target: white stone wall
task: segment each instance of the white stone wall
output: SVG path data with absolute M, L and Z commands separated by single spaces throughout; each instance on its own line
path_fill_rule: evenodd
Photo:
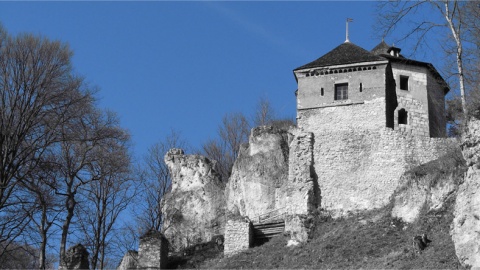
M 325 106 L 335 106 L 343 103 L 356 102 L 362 102 L 368 100 L 372 100 L 381 97 L 385 97 L 385 91 L 386 83 L 385 70 L 387 66 L 385 63 L 364 63 L 363 65 L 355 64 L 336 68 L 332 67 L 331 69 L 322 71 L 314 71 L 312 76 L 305 77 L 304 71 L 296 71 L 298 81 L 297 104 L 297 109 L 304 109 L 315 108 Z M 348 83 L 348 100 L 335 101 L 335 84 Z M 360 90 L 360 84 L 362 84 L 361 91 Z
M 138 269 L 163 269 L 167 266 L 168 258 L 168 242 L 162 234 L 158 232 L 150 232 L 140 238 L 139 248 L 138 255 Z
M 430 135 L 429 121 L 427 112 L 427 104 L 424 104 L 410 96 L 401 96 L 397 98 L 398 102 L 398 106 L 395 110 L 395 116 L 394 129 L 399 131 L 405 134 L 411 134 L 417 136 L 429 137 Z M 399 113 L 400 109 L 406 109 L 408 118 L 406 125 L 398 123 Z
M 225 230 L 224 255 L 230 256 L 247 249 L 250 247 L 253 241 L 253 233 L 250 221 L 249 223 L 244 220 L 238 219 L 236 220 L 229 220 L 226 225 Z
M 450 146 L 449 140 L 424 137 L 407 136 L 386 127 L 377 131 L 357 129 L 358 130 L 335 131 L 315 133 L 314 156 L 315 171 L 318 176 L 318 181 L 321 192 L 321 208 L 332 211 L 337 217 L 349 213 L 383 207 L 388 203 L 399 183 L 400 178 L 404 172 L 411 168 L 435 159 L 445 153 Z
M 384 97 L 380 97 L 360 104 L 340 106 L 303 110 L 297 111 L 297 122 L 299 128 L 308 132 L 312 132 L 317 133 L 333 131 L 357 129 L 382 130 L 386 125 L 386 119 L 385 110 L 386 106 Z
M 292 139 L 290 143 L 289 166 L 289 170 L 287 186 L 286 207 L 286 213 L 290 215 L 308 215 L 319 205 L 320 201 L 317 179 L 312 175 L 313 167 L 313 134 L 309 132 L 303 132 L 299 130 L 292 130 Z

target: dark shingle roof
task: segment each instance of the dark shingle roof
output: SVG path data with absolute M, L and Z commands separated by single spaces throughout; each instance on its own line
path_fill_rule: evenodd
M 374 55 L 388 54 L 388 51 L 391 46 L 390 46 L 382 40 L 378 45 L 371 50 L 371 53 L 376 54 Z
M 326 54 L 314 61 L 302 66 L 295 69 L 298 70 L 317 67 L 321 67 L 337 65 L 350 64 L 364 62 L 381 61 L 386 59 L 380 56 L 374 54 L 354 44 L 349 42 L 345 42 Z

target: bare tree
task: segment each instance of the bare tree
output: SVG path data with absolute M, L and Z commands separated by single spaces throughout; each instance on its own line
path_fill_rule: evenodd
M 140 215 L 137 216 L 141 234 L 145 233 L 150 230 L 161 231 L 164 216 L 162 210 L 162 205 L 165 194 L 169 192 L 171 188 L 171 177 L 170 172 L 164 160 L 165 155 L 167 151 L 173 148 L 187 148 L 187 144 L 181 137 L 180 133 L 174 130 L 171 130 L 170 134 L 160 141 L 150 147 L 146 156 L 144 157 L 143 182 L 142 202 L 141 204 L 143 208 Z
M 254 111 L 253 122 L 253 126 L 262 126 L 271 124 L 272 121 L 276 119 L 276 114 L 268 99 L 264 97 L 263 97 L 259 99 L 259 100 Z
M 62 196 L 64 204 L 65 216 L 63 220 L 60 247 L 60 265 L 64 265 L 64 261 L 68 234 L 76 209 L 80 195 L 85 196 L 89 186 L 94 182 L 100 180 L 98 174 L 92 174 L 92 168 L 101 160 L 102 156 L 98 155 L 99 149 L 105 149 L 112 145 L 118 139 L 121 141 L 126 135 L 124 130 L 118 127 L 117 119 L 110 114 L 105 114 L 91 106 L 78 109 L 83 111 L 83 116 L 72 120 L 65 124 L 62 132 L 64 139 L 60 144 L 58 148 L 58 154 L 62 173 L 60 183 L 58 188 L 56 194 Z
M 37 166 L 39 161 L 49 146 L 58 142 L 62 139 L 58 131 L 72 114 L 71 107 L 90 99 L 90 94 L 82 89 L 82 79 L 75 77 L 72 73 L 70 61 L 72 54 L 66 44 L 27 34 L 22 34 L 15 37 L 10 36 L 0 25 L 0 255 L 8 248 L 8 244 L 22 233 L 29 220 L 23 217 L 9 215 L 19 206 L 15 199 L 22 197 L 17 194 L 19 185 Z
M 23 180 L 21 186 L 27 190 L 30 200 L 22 203 L 22 207 L 25 213 L 29 218 L 33 228 L 29 229 L 30 233 L 29 235 L 32 240 L 39 243 L 38 268 L 45 269 L 48 267 L 47 260 L 47 248 L 49 236 L 53 234 L 51 229 L 55 221 L 58 221 L 58 217 L 62 210 L 60 201 L 55 193 L 59 171 L 59 167 L 56 165 L 55 156 L 47 154 L 43 156 L 35 170 Z M 35 241 L 36 237 L 40 239 Z
M 248 142 L 248 138 L 250 133 L 250 125 L 246 117 L 241 113 L 231 113 L 224 116 L 221 124 L 218 128 L 218 139 L 208 141 L 202 145 L 201 153 L 211 159 L 217 161 L 217 169 L 222 178 L 222 181 L 226 182 L 230 176 L 233 165 L 239 153 L 241 144 Z
M 87 240 L 87 247 L 90 251 L 90 256 L 92 269 L 104 269 L 107 258 L 108 247 L 112 232 L 118 227 L 117 221 L 119 216 L 129 205 L 136 196 L 136 184 L 131 174 L 130 168 L 131 160 L 128 149 L 129 134 L 118 127 L 118 122 L 115 115 L 111 113 L 107 113 L 106 124 L 114 129 L 111 134 L 102 139 L 98 146 L 93 149 L 92 158 L 91 162 L 86 170 L 91 179 L 98 179 L 95 181 L 90 181 L 84 187 L 85 193 L 85 197 L 84 205 L 78 208 L 80 227 L 84 236 Z
M 419 1 L 391 1 L 379 3 L 379 26 L 383 32 L 383 36 L 390 34 L 401 23 L 409 23 L 410 27 L 408 32 L 403 36 L 401 40 L 405 40 L 415 36 L 417 40 L 415 47 L 416 49 L 422 44 L 428 45 L 428 41 L 432 40 L 432 34 L 440 34 L 443 39 L 440 45 L 444 48 L 446 53 L 445 57 L 448 58 L 449 48 L 453 48 L 453 55 L 455 56 L 456 70 L 455 74 L 460 92 L 460 98 L 464 117 L 464 121 L 468 121 L 468 108 L 466 100 L 467 92 L 465 80 L 466 75 L 465 62 L 467 50 L 466 47 L 472 47 L 472 33 L 475 33 L 475 27 L 478 34 L 478 23 L 469 25 L 469 21 L 479 20 L 478 11 L 468 13 L 472 8 L 478 10 L 478 3 L 470 4 L 466 1 L 452 0 L 435 1 L 431 0 L 423 0 Z M 425 16 L 413 16 L 416 14 L 424 14 L 437 15 L 441 19 L 425 19 Z M 478 58 L 478 48 L 473 56 Z M 474 17 L 468 17 L 469 14 Z
M 253 120 L 253 127 L 260 126 L 269 125 L 278 128 L 283 129 L 287 129 L 296 125 L 294 118 L 282 118 L 278 116 L 275 110 L 268 99 L 262 96 L 259 100 L 254 111 Z

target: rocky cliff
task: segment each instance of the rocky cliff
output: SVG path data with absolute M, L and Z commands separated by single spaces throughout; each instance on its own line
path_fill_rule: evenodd
M 423 212 L 436 211 L 442 209 L 450 198 L 455 196 L 460 184 L 462 183 L 465 170 L 465 162 L 460 149 L 452 149 L 452 151 L 436 160 L 423 164 L 408 171 L 400 178 L 398 187 L 395 191 L 393 197 L 392 212 L 392 216 L 400 219 L 406 222 L 411 223 L 418 219 Z
M 239 153 L 232 170 L 232 174 L 229 180 L 226 193 L 227 208 L 230 212 L 251 218 L 255 217 L 266 212 L 285 207 L 286 188 L 286 184 L 288 180 L 288 172 L 289 168 L 288 163 L 289 157 L 288 132 L 269 126 L 263 126 L 252 129 L 249 139 L 249 143 L 242 146 Z
M 223 234 L 223 230 L 225 222 L 225 200 L 224 193 L 225 187 L 215 169 L 215 162 L 210 161 L 208 158 L 198 155 L 185 155 L 183 150 L 179 149 L 171 149 L 165 156 L 165 161 L 170 171 L 172 179 L 172 191 L 164 198 L 163 209 L 165 214 L 164 219 L 163 233 L 170 243 L 172 249 L 177 251 L 197 243 L 209 241 L 214 235 Z
M 455 217 L 453 221 L 451 233 L 455 246 L 457 256 L 462 264 L 467 267 L 480 268 L 480 175 L 480 121 L 472 119 L 469 123 L 468 130 L 463 138 L 462 148 L 462 152 L 468 167 L 464 182 L 459 187 L 456 200 L 455 209 Z

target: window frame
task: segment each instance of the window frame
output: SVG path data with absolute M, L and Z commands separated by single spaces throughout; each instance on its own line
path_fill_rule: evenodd
M 401 89 L 399 90 L 409 91 L 409 76 L 405 75 L 400 75 L 399 78 L 400 84 L 399 88 Z
M 334 85 L 334 90 L 335 88 L 334 95 L 334 99 L 335 101 L 348 100 L 348 83 L 339 83 Z M 340 94 L 339 92 L 340 90 Z
M 407 125 L 408 125 L 408 112 L 405 108 L 401 108 L 398 112 L 398 117 L 397 121 L 400 126 L 400 124 Z

